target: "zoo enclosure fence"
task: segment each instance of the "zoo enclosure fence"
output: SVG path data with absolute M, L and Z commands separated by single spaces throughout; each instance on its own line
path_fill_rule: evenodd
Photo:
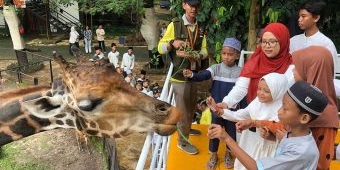
M 39 84 L 39 78 L 37 77 L 24 72 L 23 70 L 26 68 L 36 64 L 39 64 L 46 61 L 47 62 L 49 63 L 49 71 L 50 81 L 45 83 L 50 85 L 53 80 L 53 76 L 52 63 L 53 59 L 42 55 L 27 51 L 22 51 L 22 53 L 26 53 L 27 58 L 33 62 L 23 65 L 18 65 L 18 66 L 5 69 L 0 69 L 0 80 L 2 80 L 6 79 L 6 81 L 10 81 L 19 83 L 27 82 L 31 82 L 28 84 L 37 85 Z M 12 78 L 11 74 L 17 75 L 16 76 L 17 81 L 16 81 Z M 0 81 L 0 85 L 4 85 L 1 83 Z

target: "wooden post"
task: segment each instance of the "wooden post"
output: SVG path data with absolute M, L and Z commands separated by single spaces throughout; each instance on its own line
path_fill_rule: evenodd
M 119 170 L 119 161 L 117 155 L 115 140 L 114 138 L 105 138 L 103 139 L 104 144 L 104 148 L 108 156 L 108 166 L 109 170 Z

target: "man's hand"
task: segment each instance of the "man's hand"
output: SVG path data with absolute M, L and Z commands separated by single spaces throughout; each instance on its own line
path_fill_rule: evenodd
M 178 49 L 181 47 L 182 47 L 185 42 L 181 40 L 175 39 L 176 40 L 173 40 L 172 45 L 173 49 L 174 47 L 176 51 Z

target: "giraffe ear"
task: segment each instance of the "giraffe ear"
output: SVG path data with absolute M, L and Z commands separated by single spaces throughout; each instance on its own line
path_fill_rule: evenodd
M 29 112 L 38 117 L 44 118 L 48 118 L 52 116 L 54 116 L 61 113 L 64 109 L 66 105 L 67 104 L 63 104 L 63 103 L 60 96 L 55 96 L 51 97 L 47 96 L 44 96 L 36 99 L 30 100 L 24 102 L 23 105 Z

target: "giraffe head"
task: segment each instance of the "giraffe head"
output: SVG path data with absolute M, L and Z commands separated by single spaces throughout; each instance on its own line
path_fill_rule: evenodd
M 116 137 L 125 136 L 133 132 L 155 131 L 161 135 L 171 135 L 176 129 L 176 125 L 182 114 L 180 110 L 172 106 L 167 103 L 148 96 L 141 93 L 129 85 L 115 70 L 114 66 L 106 60 L 99 60 L 95 62 L 88 61 L 88 59 L 83 57 L 79 57 L 76 64 L 71 64 L 55 52 L 54 57 L 55 61 L 59 64 L 63 72 L 62 79 L 59 84 L 55 83 L 54 91 L 52 97 L 47 96 L 37 99 L 25 102 L 26 108 L 37 115 L 38 114 L 46 115 L 50 114 L 57 115 L 60 111 L 71 110 L 75 114 L 77 127 L 80 130 L 90 135 L 106 137 Z

